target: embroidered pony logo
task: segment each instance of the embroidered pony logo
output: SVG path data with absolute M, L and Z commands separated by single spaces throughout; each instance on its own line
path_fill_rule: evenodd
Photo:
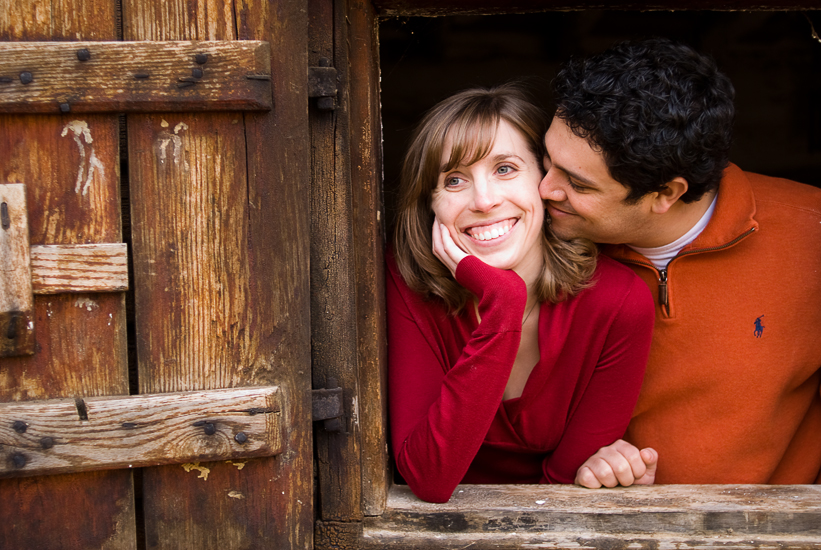
M 763 316 L 758 317 L 754 322 L 755 327 L 754 334 L 756 338 L 760 338 L 762 336 L 764 327 L 761 321 L 761 318 L 765 315 L 761 315 Z

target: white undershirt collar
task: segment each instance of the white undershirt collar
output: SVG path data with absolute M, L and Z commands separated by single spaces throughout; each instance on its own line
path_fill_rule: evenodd
M 647 248 L 637 247 L 628 245 L 630 248 L 643 255 L 658 269 L 665 269 L 671 259 L 675 257 L 682 249 L 693 241 L 707 226 L 714 212 L 717 201 L 717 194 L 716 194 L 707 210 L 698 221 L 688 232 L 678 239 L 671 243 L 663 246 Z

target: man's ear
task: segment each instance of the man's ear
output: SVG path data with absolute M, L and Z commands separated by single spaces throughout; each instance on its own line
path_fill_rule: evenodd
M 686 193 L 689 187 L 687 180 L 682 177 L 676 177 L 667 183 L 664 189 L 656 193 L 652 206 L 653 213 L 661 214 L 665 213 L 679 200 L 682 195 Z

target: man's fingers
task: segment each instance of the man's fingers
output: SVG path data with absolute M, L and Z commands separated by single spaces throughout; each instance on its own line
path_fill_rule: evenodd
M 584 465 L 578 470 L 575 482 L 577 484 L 584 487 L 593 489 L 600 488 L 602 484 L 588 466 Z
M 658 452 L 651 448 L 646 448 L 640 451 L 641 457 L 646 466 L 646 470 L 644 475 L 637 478 L 635 484 L 647 485 L 654 484 L 659 457 Z

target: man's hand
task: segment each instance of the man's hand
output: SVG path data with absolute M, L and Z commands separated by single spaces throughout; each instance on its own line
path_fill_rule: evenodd
M 456 244 L 449 233 L 446 226 L 435 219 L 432 231 L 433 253 L 450 271 L 454 277 L 458 263 L 468 255 L 460 248 Z
M 654 483 L 658 459 L 658 452 L 651 448 L 639 449 L 623 440 L 619 440 L 614 443 L 602 448 L 593 455 L 578 469 L 575 483 L 588 488 L 613 487 L 620 485 L 624 486 L 637 485 L 649 485 Z

